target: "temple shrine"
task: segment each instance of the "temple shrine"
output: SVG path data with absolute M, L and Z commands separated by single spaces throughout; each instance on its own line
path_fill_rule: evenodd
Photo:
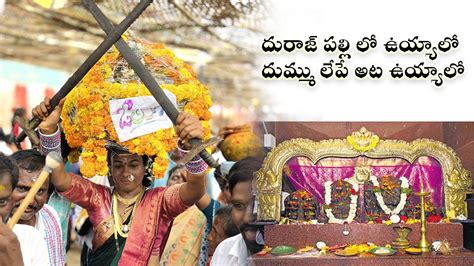
M 286 140 L 276 145 L 267 155 L 261 169 L 257 172 L 255 185 L 257 221 L 265 226 L 265 250 L 252 257 L 254 265 L 300 265 L 318 264 L 329 265 L 364 265 L 368 264 L 421 265 L 436 263 L 442 265 L 474 265 L 474 252 L 468 249 L 471 235 L 463 231 L 463 224 L 469 223 L 465 196 L 472 194 L 472 178 L 453 149 L 442 142 L 424 138 L 418 138 L 408 141 L 397 139 L 382 139 L 368 128 L 362 127 L 344 138 L 312 140 L 307 138 L 292 138 L 288 132 L 285 136 Z M 297 123 L 279 123 L 274 127 L 287 128 L 298 127 Z

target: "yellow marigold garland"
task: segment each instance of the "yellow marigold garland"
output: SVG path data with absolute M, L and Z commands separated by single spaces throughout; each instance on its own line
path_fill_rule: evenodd
M 176 137 L 174 128 L 165 129 L 120 143 L 110 116 L 108 103 L 110 99 L 117 99 L 151 95 L 147 88 L 137 79 L 133 71 L 127 67 L 114 71 L 114 67 L 124 62 L 119 52 L 114 48 L 104 55 L 67 97 L 63 109 L 63 127 L 68 143 L 71 147 L 82 147 L 82 161 L 81 171 L 84 176 L 89 177 L 96 175 L 106 175 L 108 171 L 107 160 L 107 151 L 105 147 L 105 139 L 108 138 L 129 149 L 131 153 L 141 154 L 156 156 L 153 165 L 153 173 L 155 177 L 162 177 L 168 166 L 167 152 L 176 147 Z M 208 90 L 200 83 L 192 69 L 181 60 L 175 56 L 173 52 L 161 44 L 153 44 L 140 40 L 133 40 L 136 49 L 144 55 L 142 61 L 157 79 L 161 87 L 171 92 L 176 96 L 178 104 L 183 111 L 196 115 L 200 120 L 205 130 L 205 138 L 209 138 L 211 134 L 209 121 L 211 117 L 210 109 L 212 103 Z M 117 73 L 132 77 L 126 83 L 116 79 Z

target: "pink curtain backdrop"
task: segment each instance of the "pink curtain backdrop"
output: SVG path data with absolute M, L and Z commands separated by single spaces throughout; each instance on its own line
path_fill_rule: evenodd
M 327 181 L 333 181 L 341 179 L 347 179 L 354 176 L 354 171 L 356 166 L 369 166 L 371 170 L 371 174 L 379 178 L 385 175 L 390 175 L 399 178 L 403 176 L 407 178 L 410 186 L 414 192 L 420 191 L 420 182 L 423 182 L 425 191 L 431 191 L 431 196 L 427 199 L 432 201 L 435 208 L 441 208 L 444 206 L 443 202 L 443 181 L 441 165 L 435 159 L 428 157 L 420 157 L 412 164 L 402 159 L 397 158 L 379 159 L 373 159 L 365 157 L 351 158 L 328 158 L 320 160 L 315 166 L 308 158 L 302 157 L 295 157 L 288 161 L 284 171 L 285 173 L 296 190 L 304 188 L 309 192 L 313 194 L 315 198 L 320 204 L 324 203 L 324 183 Z M 362 196 L 363 185 L 360 186 Z

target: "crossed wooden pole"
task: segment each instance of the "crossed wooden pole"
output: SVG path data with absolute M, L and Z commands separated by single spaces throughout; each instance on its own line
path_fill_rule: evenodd
M 114 27 L 93 0 L 82 0 L 83 4 L 91 13 L 97 21 L 101 28 L 108 34 L 104 40 L 81 65 L 51 99 L 51 107 L 49 112 L 52 112 L 59 103 L 82 79 L 96 63 L 110 48 L 114 44 L 130 66 L 134 70 L 173 123 L 175 125 L 179 112 L 150 73 L 131 49 L 121 36 L 140 15 L 151 4 L 153 0 L 142 0 L 127 16 L 118 26 Z M 193 148 L 183 160 L 188 161 L 198 154 L 210 167 L 217 167 L 218 163 L 205 149 L 207 146 L 212 145 L 220 141 L 220 138 L 213 138 L 203 143 L 200 139 L 193 139 L 189 141 Z M 30 204 L 39 189 L 47 178 L 52 167 L 44 167 L 49 169 L 43 171 L 23 201 L 20 207 L 15 213 L 8 225 L 12 228 L 22 215 L 27 206 Z M 20 120 L 18 124 L 22 127 L 23 131 L 15 140 L 17 144 L 24 140 L 27 135 L 34 145 L 39 145 L 39 141 L 34 130 L 38 127 L 42 120 L 38 117 L 34 117 L 26 123 Z M 48 156 L 47 161 L 51 161 Z
M 115 28 L 99 8 L 93 0 L 82 0 L 84 5 L 94 17 L 107 36 L 104 40 L 67 81 L 58 92 L 51 100 L 51 106 L 50 113 L 59 104 L 60 100 L 66 96 L 80 81 L 110 47 L 115 44 L 116 47 L 130 66 L 140 78 L 144 84 L 163 109 L 174 125 L 176 124 L 176 120 L 179 113 L 177 109 L 169 99 L 151 74 L 121 36 L 149 5 L 154 0 L 142 0 L 122 22 Z M 218 163 L 205 149 L 207 146 L 212 145 L 220 141 L 220 139 L 214 138 L 203 143 L 200 139 L 193 139 L 189 141 L 193 148 L 185 159 L 190 159 L 199 154 L 199 155 L 206 163 L 212 167 L 217 167 Z M 19 143 L 28 135 L 33 144 L 39 144 L 34 130 L 41 122 L 40 118 L 35 117 L 22 127 L 24 131 L 17 137 L 16 142 Z

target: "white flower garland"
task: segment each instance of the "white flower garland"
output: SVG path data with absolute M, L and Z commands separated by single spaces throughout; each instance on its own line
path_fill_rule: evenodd
M 376 176 L 371 176 L 370 179 L 373 185 L 379 188 L 379 192 L 374 192 L 376 196 L 377 201 L 379 205 L 382 209 L 387 215 L 398 215 L 403 208 L 404 208 L 406 204 L 407 196 L 406 190 L 407 190 L 409 186 L 407 178 L 402 176 L 400 179 L 401 181 L 401 191 L 400 200 L 397 206 L 392 211 L 385 203 L 381 192 L 379 183 Z
M 332 210 L 331 208 L 326 208 L 325 210 L 326 214 L 329 219 L 328 223 L 336 223 L 341 224 L 346 223 L 344 222 L 350 223 L 352 222 L 356 215 L 357 205 L 358 193 L 359 187 L 358 189 L 358 184 L 351 180 L 346 180 L 344 181 L 349 182 L 356 193 L 356 195 L 352 195 L 350 196 L 351 200 L 350 206 L 349 213 L 346 219 L 341 219 L 337 218 L 333 215 Z M 324 183 L 325 189 L 325 203 L 328 207 L 330 205 L 332 201 L 331 196 L 331 186 L 333 182 L 332 181 L 328 181 Z

